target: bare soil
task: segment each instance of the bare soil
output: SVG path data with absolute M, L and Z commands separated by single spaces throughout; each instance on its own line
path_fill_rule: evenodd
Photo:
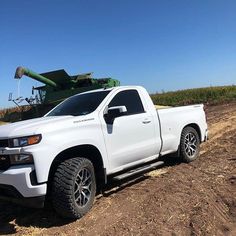
M 118 183 L 107 190 L 103 196 L 98 196 L 92 209 L 86 216 L 79 220 L 70 222 L 61 218 L 50 208 L 39 210 L 25 208 L 6 203 L 0 203 L 0 234 L 5 235 L 9 234 L 26 235 L 173 235 L 192 235 L 236 235 L 236 121 L 236 103 L 208 107 L 207 112 L 210 135 L 210 140 L 202 145 L 201 156 L 195 161 L 189 164 L 176 162 L 173 157 L 166 158 L 165 166 L 156 170 L 124 183 Z
M 0 121 L 0 125 L 8 124 L 6 122 Z

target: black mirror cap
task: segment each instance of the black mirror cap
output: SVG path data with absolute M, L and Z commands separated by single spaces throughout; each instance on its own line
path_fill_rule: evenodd
M 111 124 L 113 124 L 115 118 L 122 116 L 127 114 L 127 110 L 125 106 L 119 106 L 115 107 L 112 107 L 108 108 L 107 112 L 108 113 L 104 114 L 104 117 L 106 121 L 106 123 Z

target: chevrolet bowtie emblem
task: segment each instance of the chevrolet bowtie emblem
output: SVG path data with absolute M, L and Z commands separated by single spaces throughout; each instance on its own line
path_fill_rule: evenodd
M 5 161 L 7 159 L 4 157 L 0 157 L 1 162 L 2 161 Z

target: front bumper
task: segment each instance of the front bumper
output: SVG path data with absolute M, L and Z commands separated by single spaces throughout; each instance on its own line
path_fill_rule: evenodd
M 32 165 L 21 165 L 17 166 L 11 166 L 8 170 L 2 171 L 0 171 L 0 185 L 12 186 L 13 187 L 17 190 L 22 197 L 27 198 L 38 197 L 47 195 L 46 194 L 47 188 L 47 184 L 45 183 L 37 185 L 33 185 L 31 182 L 30 174 L 34 171 L 34 166 Z
M 1 200 L 18 204 L 26 207 L 35 208 L 43 208 L 44 206 L 45 200 L 45 196 L 44 196 L 25 198 L 19 195 L 18 191 L 13 188 L 11 187 L 13 186 L 4 185 L 0 185 L 0 202 Z

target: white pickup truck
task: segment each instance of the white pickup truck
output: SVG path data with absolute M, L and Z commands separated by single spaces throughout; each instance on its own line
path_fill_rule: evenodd
M 0 199 L 24 203 L 30 206 L 43 207 L 45 198 L 49 195 L 55 209 L 62 216 L 72 218 L 81 218 L 92 206 L 96 192 L 100 191 L 106 184 L 108 178 L 121 179 L 154 168 L 160 164 L 159 157 L 167 154 L 174 153 L 181 157 L 183 161 L 188 162 L 195 160 L 199 155 L 200 143 L 207 139 L 207 125 L 203 105 L 196 105 L 156 110 L 148 93 L 143 87 L 135 86 L 122 86 L 109 89 L 99 89 L 72 96 L 57 106 L 43 117 L 0 126 Z

